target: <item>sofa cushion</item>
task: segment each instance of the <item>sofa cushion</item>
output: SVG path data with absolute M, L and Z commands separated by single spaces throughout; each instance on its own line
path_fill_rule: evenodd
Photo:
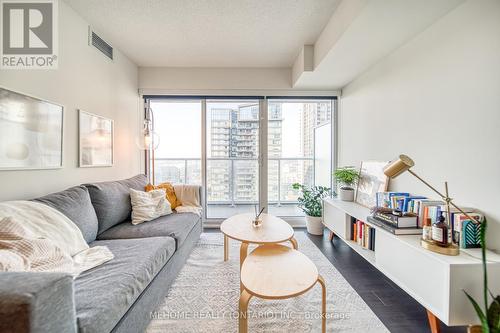
M 110 332 L 152 280 L 168 261 L 175 251 L 175 240 L 169 237 L 155 237 L 144 239 L 133 239 L 98 241 L 93 242 L 89 246 L 107 246 L 115 256 L 111 261 L 83 273 L 75 279 L 75 298 L 77 322 L 79 332 Z
M 98 220 L 88 192 L 87 188 L 83 186 L 76 186 L 63 191 L 50 194 L 33 200 L 34 201 L 42 203 L 56 209 L 65 215 L 78 226 L 81 231 L 86 242 L 89 243 L 96 239 L 98 228 Z
M 138 175 L 129 179 L 117 181 L 103 182 L 91 184 L 85 184 L 89 192 L 92 203 L 96 212 L 99 224 L 98 227 L 98 234 L 99 234 L 117 224 L 130 219 L 131 210 L 132 210 L 129 193 L 130 188 L 144 191 L 145 187 L 147 183 L 147 179 L 145 175 Z
M 174 213 L 169 215 L 163 216 L 148 222 L 137 225 L 133 225 L 130 221 L 122 223 L 111 228 L 98 236 L 98 240 L 111 239 L 127 239 L 134 238 L 157 237 L 166 236 L 173 237 L 176 242 L 176 249 L 181 246 L 190 232 L 200 219 L 198 215 L 191 213 Z

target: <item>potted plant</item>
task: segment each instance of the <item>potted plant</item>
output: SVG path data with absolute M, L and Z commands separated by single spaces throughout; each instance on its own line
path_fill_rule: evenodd
M 464 292 L 473 306 L 479 318 L 481 325 L 473 325 L 469 326 L 468 331 L 470 333 L 500 333 L 500 295 L 494 296 L 488 287 L 487 265 L 486 260 L 486 236 L 487 222 L 485 217 L 480 226 L 480 240 L 482 252 L 483 282 L 484 311 L 474 299 L 464 290 Z M 490 296 L 492 300 L 488 307 L 489 298 Z
M 334 172 L 334 177 L 337 183 L 338 187 L 338 191 L 340 200 L 347 201 L 354 201 L 354 188 L 359 178 L 359 173 L 354 167 L 350 166 L 345 167 L 341 167 L 337 168 Z
M 302 194 L 298 199 L 299 205 L 298 205 L 305 214 L 307 231 L 314 235 L 323 235 L 322 212 L 322 199 L 330 195 L 331 193 L 331 189 L 326 187 L 320 186 L 316 186 L 310 187 L 296 183 L 292 185 L 293 189 L 297 190 L 301 190 Z

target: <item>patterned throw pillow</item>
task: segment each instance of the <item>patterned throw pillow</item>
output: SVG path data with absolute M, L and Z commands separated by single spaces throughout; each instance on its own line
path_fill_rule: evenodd
M 172 214 L 172 210 L 169 203 L 166 198 L 165 190 L 161 189 L 147 192 L 130 189 L 130 195 L 132 207 L 132 224 L 136 225 L 145 222 L 150 221 L 164 215 Z
M 178 199 L 175 193 L 173 185 L 170 183 L 166 182 L 158 185 L 147 184 L 145 187 L 145 191 L 148 192 L 154 190 L 161 189 L 165 190 L 166 194 L 166 198 L 169 202 L 171 206 L 172 209 L 174 209 L 178 206 L 181 206 L 181 202 Z

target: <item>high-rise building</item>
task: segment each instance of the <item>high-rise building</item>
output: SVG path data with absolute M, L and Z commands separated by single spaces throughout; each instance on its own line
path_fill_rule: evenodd
M 237 202 L 258 202 L 258 183 L 259 131 L 259 104 L 253 103 L 239 106 L 238 109 L 220 108 L 211 110 L 211 155 L 212 159 L 209 170 L 210 183 L 209 197 L 211 201 L 224 201 L 231 200 Z M 269 112 L 269 121 L 268 148 L 270 157 L 280 157 L 282 141 L 281 134 L 281 104 L 270 105 Z M 271 172 L 269 176 L 272 184 L 272 179 L 277 178 L 277 172 Z M 220 162 L 217 158 L 221 158 Z
M 255 103 L 240 105 L 236 108 L 214 108 L 210 110 L 210 158 L 207 169 L 208 181 L 208 198 L 210 202 L 234 202 L 249 203 L 258 201 L 259 171 L 258 165 L 259 151 L 259 105 Z M 300 182 L 307 184 L 313 184 L 313 162 L 309 160 L 278 160 L 282 157 L 283 123 L 282 103 L 270 103 L 268 105 L 268 197 L 271 202 L 278 201 L 295 201 L 297 194 L 291 187 L 291 183 Z M 301 152 L 303 158 L 314 158 L 314 129 L 331 121 L 331 102 L 303 103 L 300 119 Z
M 304 103 L 301 120 L 302 136 L 302 150 L 305 157 L 314 157 L 314 131 L 316 127 L 323 125 L 331 121 L 331 102 L 326 102 Z M 310 163 L 305 163 L 303 167 L 304 181 L 307 184 L 313 184 L 314 180 L 314 174 L 313 165 Z
M 210 185 L 207 190 L 208 197 L 211 201 L 218 202 L 224 202 L 231 200 L 232 190 L 227 184 L 231 184 L 231 164 L 227 159 L 231 156 L 231 152 L 234 147 L 234 136 L 233 131 L 235 120 L 234 110 L 230 108 L 215 108 L 211 110 L 210 136 L 211 158 L 208 162 L 208 176 Z

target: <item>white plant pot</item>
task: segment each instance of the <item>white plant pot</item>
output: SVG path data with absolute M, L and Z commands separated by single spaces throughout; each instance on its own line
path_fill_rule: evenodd
M 345 201 L 354 201 L 354 189 L 346 189 L 340 188 L 339 191 L 339 196 L 340 200 Z
M 324 227 L 322 221 L 322 217 L 315 217 L 307 215 L 305 216 L 306 220 L 306 225 L 308 233 L 315 235 L 323 235 L 323 234 Z

